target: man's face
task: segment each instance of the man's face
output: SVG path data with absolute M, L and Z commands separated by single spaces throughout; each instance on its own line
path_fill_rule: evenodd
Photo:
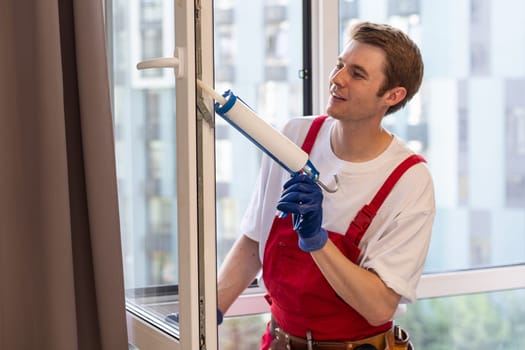
M 328 115 L 340 120 L 346 120 L 363 121 L 379 115 L 382 117 L 388 107 L 385 102 L 383 97 L 378 97 L 377 94 L 385 78 L 384 72 L 385 62 L 385 54 L 382 49 L 371 45 L 352 40 L 345 48 L 339 57 L 336 65 L 330 75 L 330 96 L 328 100 L 326 111 Z

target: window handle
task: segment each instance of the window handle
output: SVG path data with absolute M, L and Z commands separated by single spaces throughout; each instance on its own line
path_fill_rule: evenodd
M 175 50 L 174 57 L 163 57 L 146 60 L 139 62 L 136 67 L 140 70 L 146 69 L 159 68 L 175 68 L 175 76 L 178 78 L 184 78 L 184 59 L 183 52 L 184 54 L 184 49 L 178 46 Z

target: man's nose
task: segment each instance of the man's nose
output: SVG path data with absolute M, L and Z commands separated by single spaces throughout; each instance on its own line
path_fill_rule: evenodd
M 344 75 L 343 70 L 334 70 L 331 75 L 330 78 L 330 82 L 336 85 L 336 86 L 340 86 L 344 85 Z

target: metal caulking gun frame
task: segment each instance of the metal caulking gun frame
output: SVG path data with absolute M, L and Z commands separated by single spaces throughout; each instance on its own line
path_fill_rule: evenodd
M 197 85 L 215 100 L 215 112 L 225 120 L 292 175 L 301 173 L 305 173 L 321 187 L 326 191 L 332 193 L 336 192 L 338 188 L 338 180 L 336 175 L 334 175 L 335 183 L 335 188 L 329 188 L 319 180 L 319 172 L 311 162 L 307 153 L 285 136 L 261 118 L 237 96 L 230 89 L 221 95 L 206 85 L 201 81 L 197 79 Z

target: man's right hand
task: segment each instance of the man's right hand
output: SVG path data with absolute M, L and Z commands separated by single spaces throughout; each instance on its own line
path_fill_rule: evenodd
M 310 252 L 321 249 L 326 244 L 328 236 L 326 231 L 321 227 L 322 221 L 322 206 L 323 194 L 321 188 L 308 175 L 300 174 L 293 177 L 285 183 L 283 192 L 280 200 L 277 205 L 277 209 L 285 213 L 292 213 L 294 229 L 299 235 L 299 246 L 303 251 Z

